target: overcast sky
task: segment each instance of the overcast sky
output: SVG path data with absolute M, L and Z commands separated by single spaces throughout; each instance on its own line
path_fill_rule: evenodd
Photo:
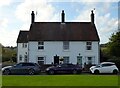
M 36 17 L 35 21 L 38 22 L 60 22 L 61 20 L 61 11 L 64 10 L 65 10 L 66 20 L 64 21 L 71 22 L 90 22 L 90 19 L 91 9 L 92 11 L 95 7 L 94 14 L 95 12 L 95 22 L 100 39 L 100 43 L 107 43 L 112 33 L 116 32 L 118 28 L 118 0 L 77 0 L 0 0 L 0 43 L 5 46 L 17 46 L 16 41 L 20 30 L 29 30 L 31 21 L 31 11 L 35 11 L 36 15 Z

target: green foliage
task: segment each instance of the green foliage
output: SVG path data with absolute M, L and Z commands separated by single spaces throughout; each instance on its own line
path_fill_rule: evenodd
M 100 62 L 104 62 L 108 60 L 111 56 L 110 55 L 107 47 L 107 43 L 105 44 L 101 44 L 100 47 Z
M 109 42 L 107 47 L 109 51 L 109 54 L 113 56 L 120 57 L 120 32 L 115 33 L 117 34 L 112 34 L 112 35 Z
M 106 44 L 102 44 L 101 47 L 101 59 L 102 61 L 100 62 L 108 61 L 115 62 L 118 68 L 120 69 L 120 32 L 116 32 L 118 33 L 112 34 L 112 36 L 110 38 L 108 43 Z
M 110 38 L 108 43 L 106 44 L 102 44 L 101 47 L 101 59 L 100 57 L 101 61 L 101 62 L 108 61 L 115 62 L 118 68 L 120 69 L 120 32 L 116 32 L 118 33 L 112 34 L 111 38 Z
M 16 50 L 12 48 L 8 47 L 3 47 L 2 50 L 2 62 L 7 61 L 13 60 L 12 59 L 13 57 L 16 58 Z

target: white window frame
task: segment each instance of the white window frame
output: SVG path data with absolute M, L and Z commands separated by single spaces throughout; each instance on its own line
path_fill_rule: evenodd
M 89 62 L 88 57 L 92 57 L 92 61 L 91 59 L 92 64 L 96 64 L 95 60 L 96 62 L 96 57 L 91 55 L 89 56 L 85 56 L 85 63 L 88 64 L 89 64 Z
M 19 55 L 19 61 L 22 61 L 22 55 Z
M 63 41 L 63 50 L 69 50 L 69 44 L 70 46 L 69 42 L 70 41 Z
M 22 43 L 22 48 L 27 48 L 27 43 Z
M 26 55 L 24 55 L 24 62 L 28 62 L 28 56 Z
M 92 50 L 92 42 L 88 41 L 87 43 L 86 41 L 86 50 L 88 51 Z
M 39 50 L 44 50 L 44 42 L 43 41 L 39 41 L 38 44 L 38 51 Z M 43 47 L 43 49 L 41 48 L 39 48 L 39 47 Z
M 94 64 L 92 63 L 93 61 L 93 57 L 89 56 L 88 58 L 87 56 L 87 63 L 90 64 Z
M 37 62 L 39 65 L 38 61 L 43 61 L 43 66 L 45 63 L 45 56 L 38 56 L 37 58 Z M 39 59 L 39 58 L 44 58 L 40 60 Z
M 63 63 L 69 63 L 70 61 L 70 57 L 68 56 L 63 56 Z

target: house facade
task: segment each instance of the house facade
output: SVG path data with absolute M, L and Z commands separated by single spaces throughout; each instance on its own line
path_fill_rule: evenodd
M 92 10 L 91 15 L 91 22 L 65 22 L 65 15 L 64 11 L 62 11 L 61 18 L 61 22 L 36 22 L 34 21 L 35 17 L 34 13 L 32 10 L 31 19 L 31 23 L 29 31 L 23 31 L 25 30 L 20 31 L 18 36 L 17 43 L 17 62 L 33 62 L 41 64 L 53 64 L 68 63 L 79 64 L 83 66 L 84 66 L 85 62 L 87 64 L 98 64 L 100 60 L 100 57 L 99 40 L 100 42 L 96 27 L 94 23 L 94 14 Z

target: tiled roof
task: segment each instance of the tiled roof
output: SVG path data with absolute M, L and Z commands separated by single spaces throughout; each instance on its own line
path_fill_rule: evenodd
M 99 41 L 99 38 L 95 25 L 90 22 L 67 22 L 63 23 L 59 22 L 35 22 L 31 25 L 29 35 L 29 40 L 32 41 Z
M 28 32 L 30 31 L 20 31 L 17 39 L 17 43 L 27 43 L 28 41 Z
M 100 41 L 99 38 L 95 25 L 90 22 L 67 22 L 63 23 L 59 22 L 35 22 L 31 24 L 29 32 L 27 31 L 20 31 L 17 41 L 19 43 L 31 41 Z

